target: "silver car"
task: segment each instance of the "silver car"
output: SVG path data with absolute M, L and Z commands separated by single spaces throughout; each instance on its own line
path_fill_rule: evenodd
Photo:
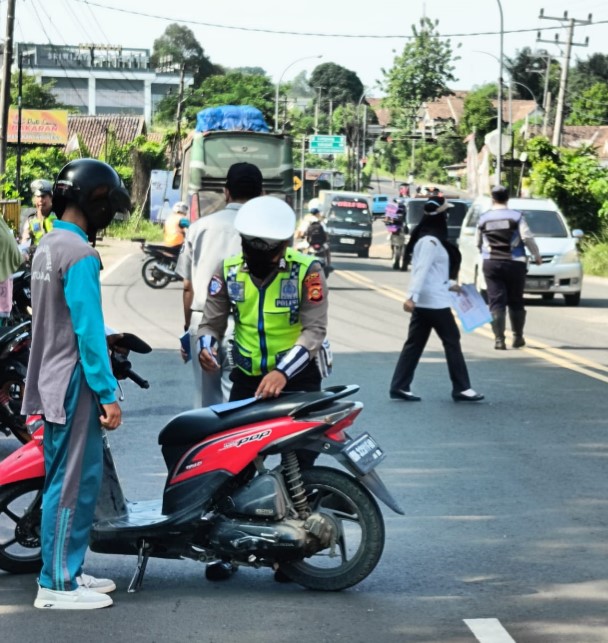
M 567 306 L 577 306 L 580 302 L 583 274 L 577 243 L 584 233 L 580 230 L 570 230 L 565 218 L 555 203 L 549 199 L 511 198 L 508 203 L 509 208 L 522 212 L 539 248 L 542 258 L 542 265 L 528 264 L 525 288 L 526 293 L 542 295 L 543 299 L 550 300 L 557 294 L 563 295 Z M 486 289 L 482 268 L 482 258 L 476 243 L 476 231 L 480 216 L 491 208 L 492 203 L 489 196 L 475 198 L 463 222 L 458 241 L 458 246 L 462 254 L 462 262 L 460 276 L 462 283 L 474 283 L 481 293 Z

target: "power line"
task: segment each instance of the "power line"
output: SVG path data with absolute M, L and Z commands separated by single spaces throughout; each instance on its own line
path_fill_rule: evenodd
M 173 16 L 166 16 L 106 5 L 88 0 L 72 0 L 72 1 L 112 11 L 172 22 L 176 22 L 220 29 L 281 35 L 325 37 L 338 38 L 379 39 L 414 39 L 415 35 L 391 34 L 356 34 L 334 33 L 306 32 L 237 26 L 217 23 L 211 23 L 190 18 L 184 19 Z M 471 37 L 478 36 L 499 35 L 501 31 L 488 31 L 486 32 L 479 32 L 444 34 L 437 34 L 441 38 Z M 530 33 L 538 31 L 538 27 L 532 28 L 509 30 L 502 31 L 503 34 Z M 543 30 L 553 30 L 562 29 L 561 25 L 554 27 L 543 27 Z M 608 20 L 603 21 L 595 21 L 590 25 L 608 24 Z

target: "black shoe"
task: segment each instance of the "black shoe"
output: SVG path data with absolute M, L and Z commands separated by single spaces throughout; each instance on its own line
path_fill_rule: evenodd
M 274 581 L 280 583 L 288 583 L 292 582 L 291 578 L 290 578 L 279 568 L 275 570 L 274 575 Z
M 212 581 L 218 581 L 227 580 L 236 572 L 238 568 L 229 562 L 217 561 L 208 564 L 206 567 L 205 574 L 207 580 Z
M 495 341 L 494 348 L 497 350 L 505 350 L 507 349 L 506 344 L 504 339 L 496 339 Z
M 484 395 L 476 393 L 473 395 L 466 395 L 462 393 L 452 393 L 452 397 L 455 402 L 476 402 L 480 401 L 484 399 Z
M 390 399 L 399 399 L 405 401 L 412 402 L 416 402 L 421 401 L 421 397 L 418 396 L 408 391 L 400 390 L 389 391 Z
M 525 340 L 523 336 L 514 336 L 512 343 L 512 348 L 521 348 L 525 346 L 526 344 Z

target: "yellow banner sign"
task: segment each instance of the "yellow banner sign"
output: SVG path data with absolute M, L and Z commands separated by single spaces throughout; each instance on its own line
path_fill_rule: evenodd
M 21 140 L 22 144 L 47 145 L 66 145 L 68 138 L 68 112 L 64 110 L 39 110 L 23 109 L 21 117 Z M 18 121 L 18 112 L 17 108 L 10 108 L 9 113 L 9 119 L 7 131 L 7 143 L 17 143 Z

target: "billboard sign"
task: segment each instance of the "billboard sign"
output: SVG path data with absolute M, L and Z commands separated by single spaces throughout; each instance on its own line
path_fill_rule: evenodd
M 64 110 L 43 110 L 21 109 L 21 143 L 37 145 L 66 145 L 68 138 L 68 112 Z M 10 107 L 7 131 L 7 142 L 14 144 L 18 142 L 18 110 Z

